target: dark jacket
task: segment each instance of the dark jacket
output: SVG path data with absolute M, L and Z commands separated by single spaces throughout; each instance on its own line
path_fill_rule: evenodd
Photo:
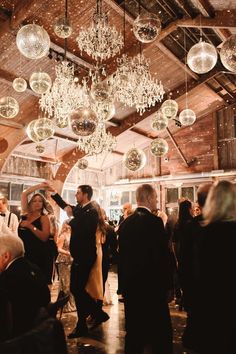
M 96 257 L 96 231 L 98 223 L 98 214 L 96 209 L 90 203 L 82 208 L 78 205 L 74 207 L 72 205 L 72 209 L 74 217 L 69 223 L 71 227 L 70 252 L 73 258 L 76 263 L 87 263 L 91 264 L 95 261 Z M 69 205 L 65 203 L 58 193 L 51 197 L 53 198 L 60 207 L 64 209 L 64 208 Z
M 119 228 L 119 249 L 121 273 L 122 283 L 122 287 L 125 293 L 130 291 L 140 293 L 140 289 L 145 289 L 145 293 L 155 293 L 157 297 L 161 298 L 165 297 L 172 284 L 171 280 L 170 261 L 167 236 L 166 236 L 162 220 L 144 208 L 137 208 L 135 212 L 122 222 Z
M 6 322 L 10 323 L 11 328 L 5 329 L 6 323 L 0 324 L 1 331 L 0 332 L 0 337 L 3 339 L 11 338 L 26 332 L 32 327 L 39 310 L 42 307 L 46 307 L 50 301 L 50 294 L 47 283 L 38 267 L 32 264 L 23 257 L 21 257 L 13 261 L 10 265 L 0 276 L 0 303 L 3 308 L 9 306 L 10 311 L 6 314 L 12 318 L 5 318 Z

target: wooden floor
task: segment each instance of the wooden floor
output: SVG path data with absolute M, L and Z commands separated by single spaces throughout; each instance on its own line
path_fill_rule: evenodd
M 104 306 L 104 310 L 109 314 L 110 318 L 107 322 L 102 324 L 96 329 L 89 333 L 89 337 L 82 337 L 77 339 L 67 340 L 68 346 L 68 354 L 94 354 L 98 353 L 103 354 L 124 354 L 124 338 L 125 334 L 124 327 L 124 304 L 119 302 L 116 294 L 117 286 L 117 276 L 116 272 L 111 271 L 108 278 L 110 286 L 110 290 L 112 299 L 112 305 Z M 185 313 L 177 310 L 173 302 L 170 306 L 172 322 L 174 333 L 174 354 L 194 354 L 194 353 L 183 348 L 181 344 L 181 336 L 185 323 Z M 77 321 L 76 313 L 67 313 L 62 315 L 62 322 L 63 322 L 66 335 L 72 331 Z M 56 293 L 57 283 L 53 285 L 52 293 Z

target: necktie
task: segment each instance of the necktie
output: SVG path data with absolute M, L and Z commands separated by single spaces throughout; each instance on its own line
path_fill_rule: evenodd
M 5 213 L 0 213 L 0 217 L 1 216 L 5 217 Z

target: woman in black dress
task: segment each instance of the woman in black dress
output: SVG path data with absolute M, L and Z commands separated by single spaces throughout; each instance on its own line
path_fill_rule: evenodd
M 25 257 L 31 262 L 37 265 L 41 270 L 46 279 L 48 284 L 51 284 L 51 255 L 49 243 L 50 229 L 50 222 L 48 216 L 46 215 L 47 211 L 47 203 L 44 197 L 39 193 L 34 194 L 28 202 L 28 195 L 41 188 L 45 188 L 44 182 L 29 188 L 22 192 L 21 199 L 22 219 L 19 225 L 18 233 L 24 244 L 25 250 Z

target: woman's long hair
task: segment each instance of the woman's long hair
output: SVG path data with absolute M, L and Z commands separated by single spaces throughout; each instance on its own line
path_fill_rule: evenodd
M 204 224 L 207 225 L 213 222 L 220 221 L 236 221 L 236 185 L 228 181 L 224 180 L 218 182 L 213 186 L 209 192 L 204 208 L 203 207 Z
M 42 215 L 44 215 L 48 213 L 50 214 L 51 210 L 48 205 L 50 204 L 48 202 L 43 195 L 39 193 L 35 193 L 31 198 L 28 203 L 28 209 L 30 210 L 32 202 L 33 202 L 34 198 L 38 196 L 42 199 L 43 205 L 41 212 Z
M 190 201 L 188 200 L 184 200 L 179 203 L 179 210 L 177 223 L 178 227 L 181 227 L 186 225 L 186 223 L 192 219 L 191 210 L 192 205 Z
M 92 201 L 91 203 L 96 210 L 97 210 L 98 214 L 98 227 L 99 229 L 102 233 L 105 238 L 106 232 L 106 228 L 107 230 L 104 218 L 102 214 L 101 208 L 99 204 L 95 201 Z M 104 241 L 103 244 L 105 241 L 104 239 Z

